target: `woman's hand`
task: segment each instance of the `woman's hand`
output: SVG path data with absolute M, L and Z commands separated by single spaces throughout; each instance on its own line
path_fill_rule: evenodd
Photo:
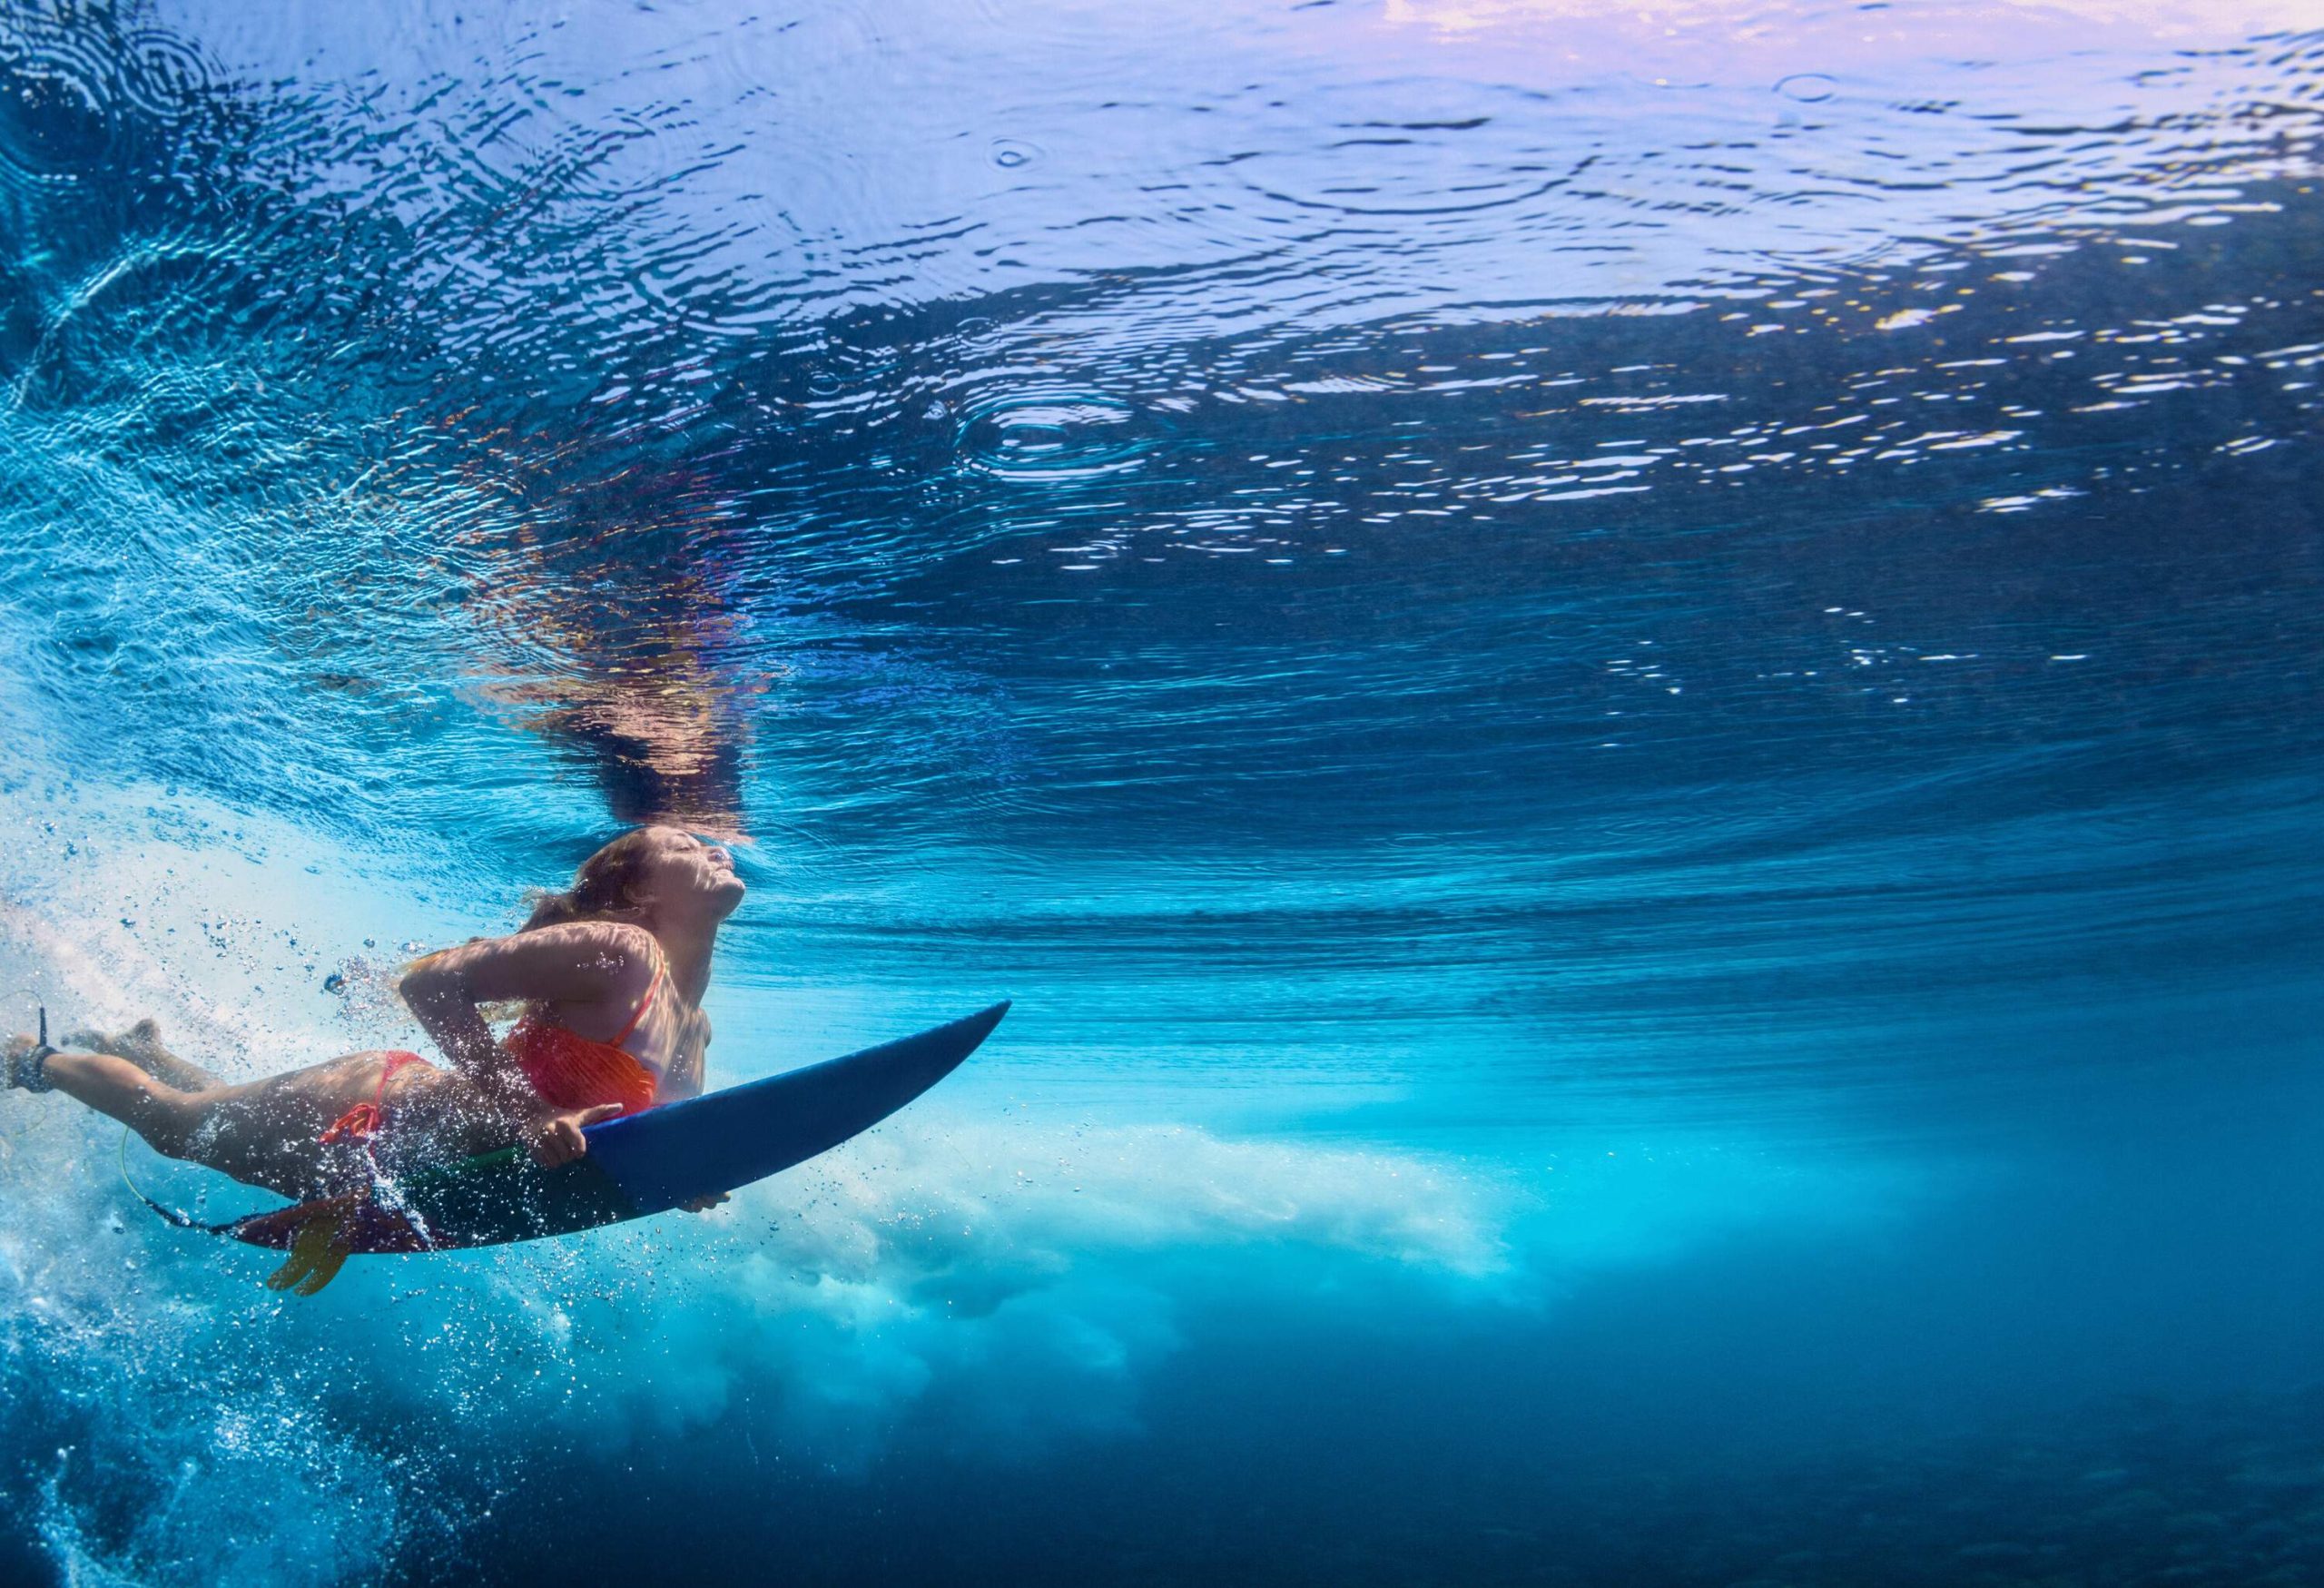
M 534 1161 L 544 1168 L 559 1168 L 583 1157 L 587 1150 L 583 1128 L 619 1116 L 624 1110 L 620 1103 L 606 1103 L 582 1110 L 550 1113 L 537 1119 L 527 1133 L 526 1145 Z

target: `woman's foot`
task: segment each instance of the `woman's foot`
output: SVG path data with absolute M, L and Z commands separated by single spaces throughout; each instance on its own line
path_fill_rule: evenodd
M 108 1034 L 91 1028 L 69 1033 L 64 1039 L 65 1047 L 123 1058 L 157 1080 L 181 1090 L 204 1090 L 222 1085 L 219 1078 L 171 1052 L 162 1045 L 157 1022 L 150 1017 L 142 1019 L 122 1032 Z
M 152 1018 L 141 1020 L 123 1031 L 109 1034 L 92 1027 L 68 1032 L 63 1039 L 63 1046 L 82 1050 L 108 1053 L 143 1065 L 157 1052 L 162 1052 L 158 1025 Z

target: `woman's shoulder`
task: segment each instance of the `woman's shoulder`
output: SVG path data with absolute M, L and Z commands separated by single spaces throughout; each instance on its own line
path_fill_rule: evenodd
M 536 928 L 518 935 L 520 940 L 543 947 L 569 950 L 582 955 L 597 957 L 607 970 L 617 971 L 632 965 L 651 969 L 663 963 L 663 953 L 658 942 L 646 929 L 630 922 L 590 919 Z
M 665 972 L 663 951 L 652 933 L 632 923 L 596 920 L 568 922 L 532 929 L 506 941 L 532 970 L 517 976 L 517 964 L 510 964 L 512 978 L 531 983 L 521 995 L 537 1003 L 548 1002 L 566 1011 L 582 1004 L 632 1006 L 645 997 Z

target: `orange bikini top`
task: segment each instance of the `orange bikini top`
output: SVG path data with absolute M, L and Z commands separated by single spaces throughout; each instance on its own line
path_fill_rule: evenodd
M 607 1103 L 620 1103 L 625 1115 L 654 1107 L 658 1088 L 657 1074 L 621 1046 L 639 1025 L 663 985 L 666 966 L 658 955 L 654 978 L 627 1025 L 610 1041 L 595 1041 L 527 1013 L 505 1040 L 504 1046 L 542 1099 L 559 1110 L 579 1110 Z

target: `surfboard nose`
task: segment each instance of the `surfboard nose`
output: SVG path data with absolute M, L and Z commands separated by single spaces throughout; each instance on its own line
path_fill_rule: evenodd
M 1003 1001 L 969 1016 L 834 1060 L 586 1128 L 589 1164 L 607 1173 L 641 1213 L 649 1213 L 749 1183 L 821 1153 L 881 1121 L 929 1090 L 963 1062 L 1009 1011 L 1011 1001 Z
M 1004 999 L 990 1006 L 951 1023 L 950 1029 L 965 1038 L 973 1035 L 973 1045 L 981 1042 L 1000 1022 L 1013 1006 L 1013 1000 Z

